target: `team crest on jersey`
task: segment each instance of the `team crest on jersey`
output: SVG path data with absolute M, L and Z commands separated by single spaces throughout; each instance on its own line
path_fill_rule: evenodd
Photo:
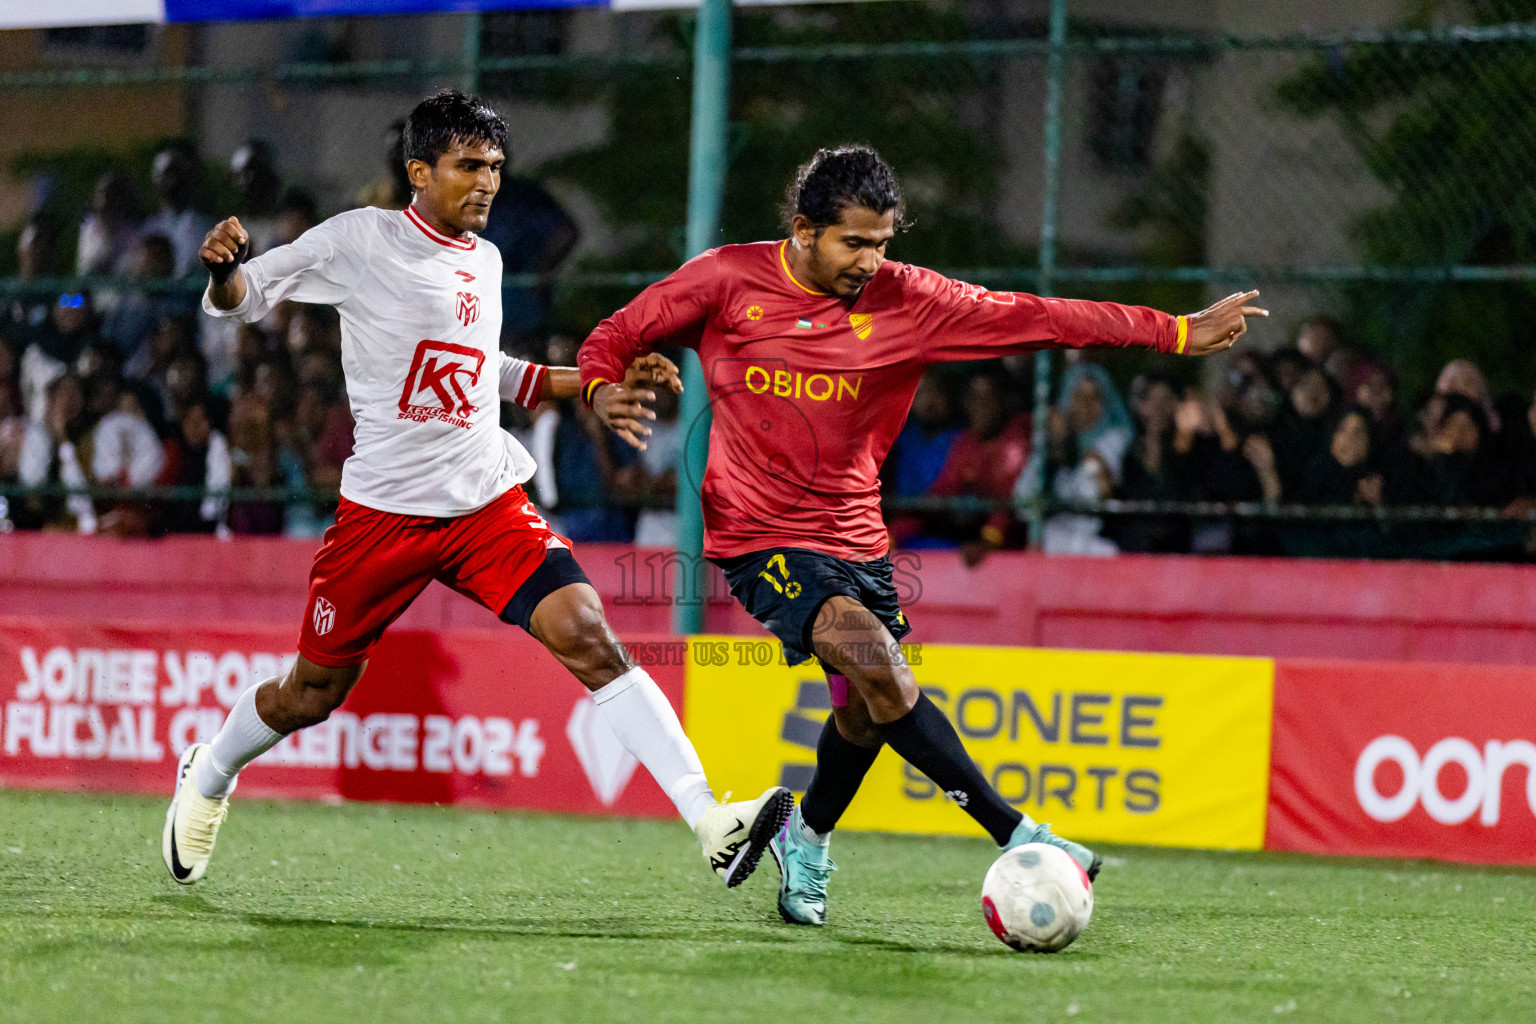
M 336 613 L 334 605 L 323 597 L 317 596 L 313 611 L 313 628 L 316 636 L 323 636 L 329 633 L 335 625 Z
M 433 419 L 468 429 L 471 425 L 467 418 L 478 408 L 469 401 L 467 390 L 478 384 L 485 357 L 483 352 L 474 348 L 431 340 L 423 340 L 418 343 L 400 398 L 398 418 L 423 422 Z
M 478 320 L 480 313 L 480 297 L 475 294 L 461 291 L 457 293 L 456 316 L 464 326 L 468 326 Z

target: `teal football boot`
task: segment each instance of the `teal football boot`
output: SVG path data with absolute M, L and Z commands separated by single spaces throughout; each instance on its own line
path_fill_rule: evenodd
M 829 843 L 817 843 L 806 837 L 800 807 L 796 805 L 785 825 L 772 839 L 769 848 L 782 876 L 777 905 L 782 918 L 788 923 L 815 926 L 824 926 L 826 916 L 827 884 L 830 872 L 838 869 L 828 856 Z
M 1058 836 L 1052 832 L 1049 823 L 1039 824 L 1025 814 L 1008 841 L 1002 848 L 1004 852 L 1025 844 L 1035 842 L 1044 843 L 1063 849 L 1082 868 L 1090 881 L 1094 881 L 1102 866 L 1102 858 L 1087 847 Z

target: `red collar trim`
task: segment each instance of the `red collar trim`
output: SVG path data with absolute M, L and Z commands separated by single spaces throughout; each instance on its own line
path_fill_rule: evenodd
M 443 234 L 435 229 L 414 209 L 414 205 L 409 205 L 404 212 L 409 221 L 420 229 L 427 237 L 441 245 L 463 251 L 471 251 L 475 249 L 478 240 L 472 235 L 465 238 L 454 238 Z

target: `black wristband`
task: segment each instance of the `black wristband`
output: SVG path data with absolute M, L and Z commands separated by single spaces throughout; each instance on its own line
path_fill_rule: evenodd
M 232 277 L 236 269 L 245 261 L 249 254 L 250 243 L 248 235 L 236 251 L 234 259 L 226 262 L 214 262 L 207 259 L 201 260 L 215 284 L 222 285 Z

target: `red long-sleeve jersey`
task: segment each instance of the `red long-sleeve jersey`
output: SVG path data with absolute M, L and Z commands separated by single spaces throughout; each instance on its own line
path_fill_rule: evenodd
M 861 562 L 885 555 L 888 540 L 879 509 L 879 470 L 909 411 L 918 380 L 929 363 L 994 358 L 1050 346 L 1141 346 L 1171 353 L 1183 351 L 1185 320 L 1142 307 L 988 291 L 912 265 L 887 260 L 853 303 L 814 289 L 792 276 L 784 240 L 720 247 L 690 261 L 597 326 L 578 356 L 584 397 L 601 381 L 619 381 L 633 359 L 665 344 L 693 347 L 700 357 L 712 412 L 708 463 L 701 489 L 707 557 L 725 558 L 777 546 L 802 547 Z

